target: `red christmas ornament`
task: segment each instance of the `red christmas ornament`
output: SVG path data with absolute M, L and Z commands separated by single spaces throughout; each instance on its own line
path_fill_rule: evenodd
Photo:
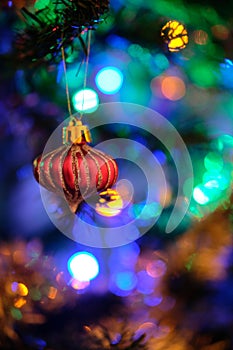
M 78 120 L 74 120 L 70 122 L 68 127 L 63 128 L 63 141 L 64 145 L 45 155 L 37 157 L 34 161 L 34 176 L 39 183 L 48 190 L 54 192 L 64 194 L 70 207 L 72 212 L 76 212 L 80 203 L 82 202 L 83 197 L 87 197 L 93 194 L 97 191 L 102 191 L 113 186 L 117 180 L 118 172 L 118 168 L 116 162 L 109 156 L 104 153 L 89 146 L 87 143 L 91 141 L 89 129 Z

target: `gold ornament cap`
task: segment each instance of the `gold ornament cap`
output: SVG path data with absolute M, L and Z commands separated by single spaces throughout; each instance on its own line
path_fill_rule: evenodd
M 69 126 L 63 127 L 63 144 L 70 144 L 68 143 L 77 144 L 82 144 L 85 142 L 89 143 L 92 141 L 90 131 L 87 125 L 83 125 L 81 120 L 73 119 L 69 122 Z

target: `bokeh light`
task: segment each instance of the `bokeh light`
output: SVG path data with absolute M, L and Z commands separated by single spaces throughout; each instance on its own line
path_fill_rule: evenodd
M 229 36 L 230 32 L 228 28 L 225 26 L 221 24 L 217 24 L 219 25 L 214 25 L 211 29 L 214 36 L 218 39 L 222 40 L 226 40 Z
M 197 86 L 206 88 L 208 87 L 212 87 L 216 85 L 218 81 L 218 68 L 216 64 L 215 63 L 208 60 L 202 60 L 200 63 L 200 60 L 195 60 L 193 59 L 190 63 L 190 76 L 193 81 Z
M 72 279 L 71 284 L 72 288 L 78 291 L 81 291 L 85 289 L 89 286 L 90 282 L 88 281 L 80 281 L 76 279 Z
M 195 43 L 199 45 L 204 45 L 206 44 L 208 39 L 208 35 L 205 31 L 201 30 L 197 30 L 193 32 L 193 35 Z
M 203 183 L 208 184 L 212 181 L 216 181 L 214 182 L 217 183 L 218 188 L 222 190 L 223 190 L 227 189 L 230 184 L 231 180 L 231 174 L 226 171 L 223 172 L 219 174 L 217 174 L 210 172 L 205 172 L 203 175 Z
M 10 310 L 12 317 L 17 320 L 21 320 L 23 316 L 22 315 L 21 311 L 16 308 L 12 307 Z
M 123 83 L 123 75 L 121 71 L 118 68 L 109 66 L 102 69 L 97 73 L 95 81 L 97 86 L 100 91 L 106 94 L 114 94 L 119 91 Z
M 99 194 L 100 196 L 99 202 L 96 205 L 95 209 L 98 214 L 102 216 L 110 217 L 117 216 L 121 211 L 123 207 L 123 201 L 121 197 L 117 191 L 112 189 L 108 189 L 105 191 L 103 191 Z
M 218 181 L 214 180 L 211 180 L 203 184 L 201 184 L 195 187 L 193 191 L 193 197 L 198 204 L 203 205 L 210 204 L 208 203 L 213 202 L 220 198 L 222 195 L 222 190 L 219 185 Z
M 161 31 L 161 35 L 163 39 L 168 46 L 169 51 L 174 52 L 178 51 L 185 48 L 188 43 L 188 34 L 186 29 L 183 24 L 175 20 L 174 20 L 167 22 L 163 27 Z
M 69 272 L 73 278 L 74 277 L 77 280 L 82 282 L 89 281 L 95 278 L 99 273 L 99 265 L 97 260 L 94 255 L 88 252 L 82 251 L 84 252 L 80 252 L 76 253 L 70 257 L 67 264 Z
M 21 296 L 27 296 L 28 294 L 28 288 L 22 283 L 13 282 L 11 286 L 12 293 L 13 292 L 14 292 L 20 295 Z
M 224 59 L 224 62 L 220 64 L 221 82 L 221 84 L 227 88 L 233 88 L 232 73 L 233 75 L 233 61 L 229 59 Z
M 209 152 L 206 156 L 204 160 L 204 162 L 205 168 L 209 171 L 215 172 L 219 172 L 222 170 L 223 166 L 223 160 L 221 156 L 221 155 L 216 152 Z
M 159 53 L 155 55 L 154 60 L 155 63 L 157 67 L 161 70 L 166 70 L 169 66 L 169 61 L 166 56 L 160 53 Z
M 185 95 L 186 89 L 185 85 L 182 79 L 178 77 L 174 76 L 168 76 L 170 77 L 165 77 L 162 81 L 161 86 L 161 90 L 164 97 L 172 101 L 176 101 L 181 99 Z
M 205 192 L 204 186 L 200 185 L 199 185 L 195 187 L 193 191 L 193 197 L 196 202 L 201 205 L 203 205 L 207 204 L 210 200 L 206 193 Z
M 167 159 L 166 155 L 163 151 L 159 150 L 157 150 L 153 152 L 154 155 L 161 165 L 164 165 L 166 163 Z
M 57 81 L 58 83 L 59 81 L 65 90 L 66 87 L 66 80 L 68 81 L 69 89 L 72 91 L 78 91 L 76 90 L 83 87 L 84 75 L 84 70 L 81 69 L 79 72 L 76 64 L 73 64 L 67 67 L 66 76 L 65 75 L 63 67 L 63 65 L 61 65 L 61 72 L 58 72 Z
M 137 279 L 135 273 L 132 271 L 124 271 L 116 274 L 115 278 L 115 282 L 118 288 L 119 288 L 124 291 L 130 291 L 135 288 L 135 287 L 137 283 Z
M 218 145 L 218 149 L 222 151 L 225 147 L 229 147 L 232 148 L 233 146 L 233 137 L 231 135 L 225 134 L 223 135 L 222 135 L 217 139 Z M 233 64 L 232 62 L 232 66 L 233 68 Z
M 91 113 L 97 110 L 99 103 L 99 99 L 97 94 L 94 90 L 87 88 L 79 91 L 73 95 L 72 101 L 75 109 L 79 112 Z
M 145 205 L 142 201 L 142 203 L 138 203 L 129 208 L 129 216 L 134 219 L 140 216 L 140 224 L 141 226 L 146 225 L 148 225 L 149 221 L 155 217 L 159 216 L 161 214 L 162 210 L 162 206 L 157 202 L 153 202 L 149 204 Z
M 48 295 L 47 295 L 49 299 L 54 300 L 56 298 L 58 290 L 56 290 L 58 289 L 52 286 L 49 287 Z
M 135 266 L 137 262 L 140 251 L 140 249 L 138 245 L 134 242 L 133 243 L 123 246 L 116 248 L 113 250 L 109 259 L 109 267 L 112 272 L 117 272 L 121 271 L 125 269 L 130 270 L 134 270 Z M 118 262 L 116 265 L 116 261 Z
M 26 304 L 27 302 L 24 298 L 20 297 L 21 298 L 17 298 L 14 302 L 14 306 L 19 309 L 20 308 Z
M 147 264 L 146 269 L 147 272 L 149 276 L 154 277 L 152 278 L 157 278 L 163 276 L 166 271 L 167 267 L 166 268 L 166 263 L 162 260 L 160 259 L 156 259 L 158 260 L 151 261 Z
M 145 270 L 142 270 L 137 273 L 138 284 L 137 282 L 137 291 L 142 294 L 146 294 L 144 295 L 150 294 L 154 291 L 155 285 L 155 279 L 148 274 Z
M 162 295 L 145 295 L 144 299 L 144 303 L 148 306 L 153 307 L 158 305 L 162 302 L 163 298 Z

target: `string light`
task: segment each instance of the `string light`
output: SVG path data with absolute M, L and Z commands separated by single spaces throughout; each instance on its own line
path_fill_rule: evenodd
M 169 76 L 162 79 L 161 88 L 162 94 L 168 99 L 172 101 L 176 101 L 179 100 L 184 97 L 186 90 L 185 84 L 181 78 L 174 76 Z
M 105 67 L 98 72 L 95 79 L 97 87 L 98 87 L 100 91 L 106 94 L 114 94 L 119 91 L 122 85 L 123 81 L 123 75 L 119 69 L 115 67 Z
M 67 263 L 68 269 L 72 277 L 77 280 L 81 282 L 84 282 L 89 281 L 95 278 L 99 273 L 99 265 L 97 260 L 94 255 L 90 253 L 83 251 L 85 252 L 78 252 L 71 256 Z
M 168 46 L 169 51 L 174 52 L 178 51 L 185 48 L 188 43 L 188 34 L 186 29 L 183 24 L 175 20 L 171 20 L 164 25 L 161 31 L 161 35 L 163 39 Z
M 99 99 L 97 93 L 92 89 L 87 88 L 85 89 L 80 90 L 74 94 L 72 99 L 73 103 L 75 109 L 82 114 L 85 112 L 86 113 L 91 113 L 97 110 L 99 103 Z

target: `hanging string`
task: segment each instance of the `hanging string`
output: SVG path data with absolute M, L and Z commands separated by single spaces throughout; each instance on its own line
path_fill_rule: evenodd
M 84 99 L 84 92 L 87 85 L 87 80 L 88 68 L 90 52 L 91 38 L 91 30 L 88 30 L 87 35 L 87 53 L 85 63 L 85 67 L 84 78 L 83 87 L 82 104 L 82 112 L 80 114 L 80 120 L 83 116 Z
M 68 79 L 67 74 L 67 69 L 66 65 L 64 48 L 65 47 L 61 46 L 61 50 L 63 66 L 64 74 L 65 78 L 66 94 L 68 111 L 70 116 L 71 117 L 75 119 L 72 113 L 70 96 L 69 89 Z M 91 38 L 91 30 L 88 30 L 87 35 L 87 49 L 85 63 L 85 68 L 83 86 L 82 106 L 82 110 L 83 110 L 84 105 L 84 91 L 87 85 L 87 80 L 88 68 L 90 52 Z M 82 111 L 79 117 L 76 116 L 77 119 L 81 119 L 83 115 L 83 111 Z M 83 63 L 82 61 L 81 66 Z M 63 36 L 62 39 L 63 41 Z
M 88 35 L 87 44 L 87 55 L 85 65 L 85 69 L 84 80 L 83 89 L 85 89 L 86 88 L 87 80 L 88 65 L 89 63 L 90 50 L 91 38 L 91 30 L 88 30 L 87 37 Z
M 67 75 L 67 71 L 65 58 L 65 54 L 63 44 L 61 47 L 61 51 L 62 57 L 63 67 L 65 79 L 66 93 L 67 103 L 68 111 L 71 118 L 72 115 L 71 103 L 70 99 L 69 88 Z

